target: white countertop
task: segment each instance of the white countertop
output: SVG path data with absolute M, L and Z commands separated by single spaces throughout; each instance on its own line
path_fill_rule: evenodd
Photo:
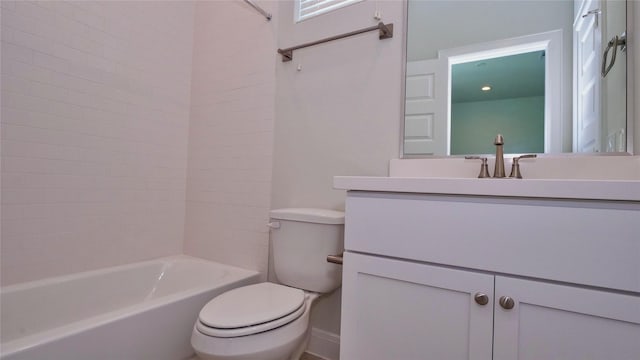
M 334 188 L 348 190 L 466 195 L 520 197 L 574 199 L 590 199 L 624 201 L 640 201 L 640 156 L 590 156 L 542 155 L 537 158 L 521 160 L 520 166 L 524 179 L 504 178 L 477 178 L 480 168 L 480 161 L 457 157 L 412 159 L 391 159 L 389 165 L 389 176 L 334 176 Z M 489 159 L 489 172 L 492 173 L 494 159 Z M 507 175 L 510 169 L 509 158 L 505 164 Z
M 538 179 L 519 179 L 505 178 L 501 179 L 489 178 L 481 179 L 475 178 L 403 177 L 334 176 L 334 188 L 346 190 L 417 193 L 493 196 L 580 199 L 589 199 L 625 201 L 640 201 L 640 181 L 632 180 Z

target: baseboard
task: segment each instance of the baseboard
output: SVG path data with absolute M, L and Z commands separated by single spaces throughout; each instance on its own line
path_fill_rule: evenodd
M 312 354 L 327 360 L 339 360 L 340 340 L 340 336 L 336 334 L 316 328 L 311 328 L 311 337 L 306 351 Z

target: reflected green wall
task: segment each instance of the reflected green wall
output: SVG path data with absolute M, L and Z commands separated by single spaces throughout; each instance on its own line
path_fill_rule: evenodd
M 544 96 L 539 96 L 477 102 L 451 103 L 451 155 L 476 154 L 490 154 L 495 153 L 494 139 L 497 133 L 503 134 L 505 140 L 504 153 L 544 153 Z

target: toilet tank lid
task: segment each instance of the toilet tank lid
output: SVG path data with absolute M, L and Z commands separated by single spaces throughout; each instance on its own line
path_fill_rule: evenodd
M 282 209 L 270 210 L 270 217 L 273 219 L 298 221 L 325 224 L 344 224 L 345 217 L 344 212 L 333 210 L 309 208 L 286 208 Z

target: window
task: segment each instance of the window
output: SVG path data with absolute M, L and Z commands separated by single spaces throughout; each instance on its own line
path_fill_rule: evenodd
M 322 14 L 359 2 L 364 0 L 296 0 L 295 17 L 295 21 L 298 22 Z

